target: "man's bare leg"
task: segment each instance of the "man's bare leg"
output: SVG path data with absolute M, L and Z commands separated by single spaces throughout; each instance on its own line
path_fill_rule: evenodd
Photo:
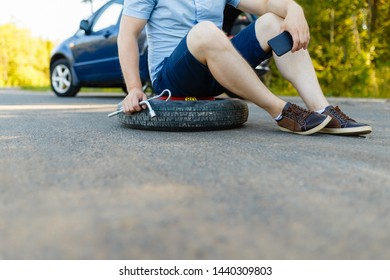
M 350 118 L 337 107 L 330 106 L 324 95 L 320 86 L 308 50 L 302 50 L 292 53 L 290 52 L 280 57 L 274 55 L 275 62 L 283 77 L 292 83 L 302 98 L 308 108 L 315 111 L 324 110 L 323 114 L 327 115 L 332 117 L 332 121 L 321 132 L 325 133 L 343 135 L 359 135 L 371 133 L 372 129 L 369 125 L 363 123 L 359 123 Z M 257 20 L 255 29 L 257 38 L 262 48 L 266 51 L 270 50 L 267 41 L 273 37 L 280 33 L 280 29 L 283 19 L 273 14 L 266 14 Z
M 282 111 L 286 102 L 274 95 L 258 78 L 254 71 L 236 50 L 223 32 L 210 22 L 201 22 L 190 31 L 187 37 L 187 44 L 190 51 L 195 58 L 208 67 L 215 78 L 221 85 L 238 95 L 246 99 L 251 101 L 267 111 L 273 118 L 277 117 Z
M 207 66 L 214 78 L 224 87 L 242 97 L 251 101 L 267 111 L 273 118 L 277 119 L 279 128 L 284 131 L 305 135 L 316 133 L 327 125 L 331 119 L 330 117 L 310 112 L 292 104 L 286 106 L 286 102 L 272 94 L 259 79 L 253 70 L 249 65 L 236 50 L 223 32 L 210 22 L 202 22 L 195 26 L 189 33 L 187 37 L 187 45 L 189 50 L 195 58 L 203 64 Z
M 308 51 L 303 49 L 293 53 L 290 52 L 280 57 L 274 55 L 274 59 L 277 67 L 280 72 L 285 79 L 291 82 L 296 89 L 308 108 L 311 110 L 319 110 L 324 108 L 329 105 L 324 95 L 320 86 Z M 270 51 L 267 41 L 280 33 L 280 26 L 282 22 L 282 18 L 270 13 L 259 18 L 256 23 L 256 32 L 257 38 L 264 51 Z

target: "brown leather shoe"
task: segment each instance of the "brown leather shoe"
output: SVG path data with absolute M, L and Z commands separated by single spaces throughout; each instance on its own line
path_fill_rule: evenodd
M 332 120 L 319 132 L 322 133 L 342 135 L 361 135 L 368 134 L 372 132 L 372 127 L 366 124 L 359 123 L 352 119 L 342 112 L 338 106 L 335 107 L 331 106 L 327 106 L 322 114 L 327 115 L 332 117 Z
M 277 122 L 280 130 L 294 133 L 304 135 L 308 135 L 316 133 L 322 129 L 331 121 L 331 117 L 311 111 L 309 111 L 295 104 L 288 102 L 285 106 L 282 112 L 282 119 Z

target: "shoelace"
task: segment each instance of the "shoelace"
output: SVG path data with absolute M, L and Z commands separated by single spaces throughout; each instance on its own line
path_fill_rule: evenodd
M 351 121 L 355 121 L 352 119 L 343 112 L 342 112 L 338 106 L 329 109 L 330 113 L 339 120 L 343 122 L 346 122 L 350 120 Z
M 291 113 L 290 116 L 291 118 L 296 119 L 297 122 L 299 123 L 303 123 L 306 119 L 312 112 L 301 107 L 295 104 L 291 104 L 287 111 Z

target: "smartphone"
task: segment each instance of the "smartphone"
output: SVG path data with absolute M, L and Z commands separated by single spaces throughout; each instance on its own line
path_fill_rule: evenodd
M 281 56 L 283 55 L 292 49 L 293 45 L 293 41 L 292 37 L 289 32 L 285 31 L 275 37 L 269 40 L 268 44 L 276 54 L 277 56 Z

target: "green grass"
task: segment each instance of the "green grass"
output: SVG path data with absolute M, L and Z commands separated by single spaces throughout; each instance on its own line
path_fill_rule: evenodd
M 49 86 L 22 86 L 21 88 L 22 90 L 35 91 L 51 91 L 51 87 Z
M 124 91 L 120 88 L 92 88 L 85 87 L 81 88 L 80 92 L 118 92 L 122 93 Z M 52 91 L 51 87 L 49 86 L 22 86 L 21 89 L 24 90 L 39 92 L 46 91 Z

